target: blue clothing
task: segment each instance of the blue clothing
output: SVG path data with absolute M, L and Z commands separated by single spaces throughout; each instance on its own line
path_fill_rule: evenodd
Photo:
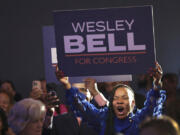
M 82 119 L 81 123 L 82 123 L 89 126 L 89 127 L 93 129 L 97 132 L 99 133 L 101 128 L 100 123 L 98 119 L 91 119 L 93 118 L 89 117 L 89 114 L 84 111 L 84 108 L 82 104 L 81 103 L 82 100 L 86 101 L 86 97 L 83 93 L 79 92 L 80 91 L 76 88 L 72 87 L 70 90 L 66 90 L 66 99 L 67 103 L 70 107 L 71 111 L 72 110 L 76 117 L 81 117 Z
M 115 133 L 122 133 L 126 135 L 138 135 L 138 127 L 141 121 L 145 119 L 148 116 L 160 116 L 162 113 L 162 108 L 166 98 L 165 92 L 164 90 L 156 91 L 152 89 L 150 90 L 149 90 L 146 96 L 146 100 L 143 108 L 136 111 L 136 113 L 130 113 L 128 117 L 122 120 L 119 119 L 115 117 L 114 120 L 114 126 Z M 104 135 L 106 124 L 106 120 L 108 111 L 108 107 L 107 106 L 99 109 L 94 106 L 93 104 L 89 103 L 86 99 L 82 97 L 81 93 L 79 92 L 77 88 L 72 87 L 69 91 L 68 89 L 66 93 L 68 101 L 72 108 L 76 110 L 77 109 L 73 104 L 73 98 L 75 98 L 78 100 L 78 104 L 81 106 L 81 110 L 80 113 L 85 114 L 86 114 L 86 118 L 88 122 L 92 123 L 95 122 L 99 122 L 101 126 L 101 130 L 100 135 Z

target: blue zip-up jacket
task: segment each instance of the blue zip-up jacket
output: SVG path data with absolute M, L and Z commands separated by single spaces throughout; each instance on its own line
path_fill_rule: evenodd
M 122 133 L 125 135 L 138 135 L 138 127 L 140 123 L 141 122 L 148 116 L 153 116 L 157 117 L 161 115 L 162 115 L 163 104 L 165 101 L 166 97 L 165 92 L 164 90 L 156 91 L 152 89 L 150 90 L 149 90 L 146 96 L 146 100 L 142 109 L 139 109 L 135 112 L 137 113 L 130 113 L 128 117 L 122 120 L 119 119 L 115 117 L 114 119 L 114 123 L 115 127 L 114 126 L 115 132 L 116 133 Z M 66 91 L 66 93 L 68 104 L 72 105 L 71 106 L 71 109 L 75 111 L 77 114 L 77 112 L 86 120 L 91 124 L 89 125 L 93 125 L 93 123 L 100 123 L 101 127 L 100 135 L 104 135 L 106 124 L 106 120 L 107 116 L 108 108 L 107 106 L 104 107 L 99 109 L 97 108 L 92 104 L 88 102 L 83 94 L 79 92 L 77 88 L 72 87 L 71 89 Z M 77 101 L 76 102 L 78 103 L 81 109 L 78 107 L 74 105 L 74 97 Z

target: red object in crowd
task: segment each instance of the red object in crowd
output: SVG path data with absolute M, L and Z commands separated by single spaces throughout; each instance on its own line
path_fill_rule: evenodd
M 59 109 L 60 115 L 62 115 L 68 113 L 68 110 L 65 104 L 61 104 L 59 105 Z M 59 115 L 58 114 L 55 110 L 53 115 L 55 116 Z

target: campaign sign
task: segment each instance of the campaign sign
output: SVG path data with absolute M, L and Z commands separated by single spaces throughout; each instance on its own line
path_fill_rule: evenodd
M 50 83 L 55 82 L 53 83 L 58 83 L 58 80 L 56 79 L 55 70 L 56 70 L 55 67 L 57 63 L 57 57 L 56 48 L 55 35 L 54 30 L 54 26 L 44 26 L 42 29 L 43 38 L 43 42 L 44 56 L 45 72 L 45 76 L 47 83 Z
M 62 11 L 58 11 L 54 12 L 55 33 L 56 39 L 57 54 L 59 65 L 65 73 L 66 75 L 71 76 L 107 75 L 128 74 L 143 73 L 147 72 L 150 67 L 154 67 L 155 58 L 154 51 L 153 23 L 152 10 L 152 6 L 144 6 L 140 7 L 115 8 L 105 9 L 94 9 L 84 10 Z
M 57 80 L 55 75 L 56 65 L 58 63 L 57 58 L 57 52 L 55 38 L 54 26 L 44 26 L 42 30 L 43 32 L 43 39 L 44 55 L 45 71 L 45 75 L 47 83 L 52 83 L 52 82 L 56 83 L 60 83 Z M 106 76 L 93 76 L 73 77 L 69 77 L 69 81 L 72 83 L 82 83 L 84 79 L 89 77 L 92 78 L 96 79 L 97 82 L 105 82 L 122 81 L 132 81 L 132 75 L 110 75 Z

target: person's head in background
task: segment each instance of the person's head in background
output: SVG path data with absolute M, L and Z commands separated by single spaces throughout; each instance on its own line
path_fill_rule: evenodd
M 167 116 L 162 116 L 158 118 L 157 117 L 151 118 L 146 119 L 145 121 L 140 124 L 140 135 L 180 135 L 180 132 L 179 127 L 176 121 L 171 118 Z
M 178 84 L 178 78 L 177 74 L 173 73 L 167 73 L 163 75 L 162 80 L 162 89 L 166 90 L 167 92 L 167 99 L 168 97 L 169 96 L 175 96 Z
M 13 98 L 11 94 L 4 90 L 0 90 L 0 106 L 5 112 L 7 115 L 9 112 L 9 111 L 11 108 L 13 104 Z
M 2 81 L 1 84 L 0 88 L 3 90 L 7 91 L 9 93 L 14 97 L 16 93 L 15 88 L 15 87 L 12 81 L 8 80 L 4 80 L 6 81 Z
M 138 74 L 137 80 L 137 84 L 139 89 L 141 89 L 148 90 L 152 88 L 153 80 L 154 79 L 147 74 L 140 74 L 139 76 Z
M 92 96 L 90 92 L 85 88 L 85 84 L 83 83 L 73 83 L 72 86 L 78 88 L 78 90 L 86 96 L 87 101 L 90 101 L 92 98 Z
M 111 93 L 113 91 L 113 87 L 119 82 L 99 82 L 97 83 L 99 90 L 101 90 L 102 92 Z
M 6 91 L 11 94 L 14 100 L 16 101 L 20 101 L 22 98 L 21 94 L 19 94 L 16 90 L 13 82 L 8 80 L 5 80 L 4 82 L 3 80 L 0 86 L 0 89 Z
M 6 135 L 6 133 L 8 130 L 8 126 L 7 117 L 3 109 L 1 107 L 0 110 L 0 135 Z
M 113 82 L 104 82 L 104 89 L 107 93 L 111 93 L 113 89 Z
M 45 106 L 41 101 L 35 100 L 31 98 L 26 98 L 16 103 L 11 110 L 8 117 L 8 122 L 10 127 L 13 131 L 15 134 L 20 135 L 41 135 L 42 133 L 43 124 L 45 117 L 46 111 Z

